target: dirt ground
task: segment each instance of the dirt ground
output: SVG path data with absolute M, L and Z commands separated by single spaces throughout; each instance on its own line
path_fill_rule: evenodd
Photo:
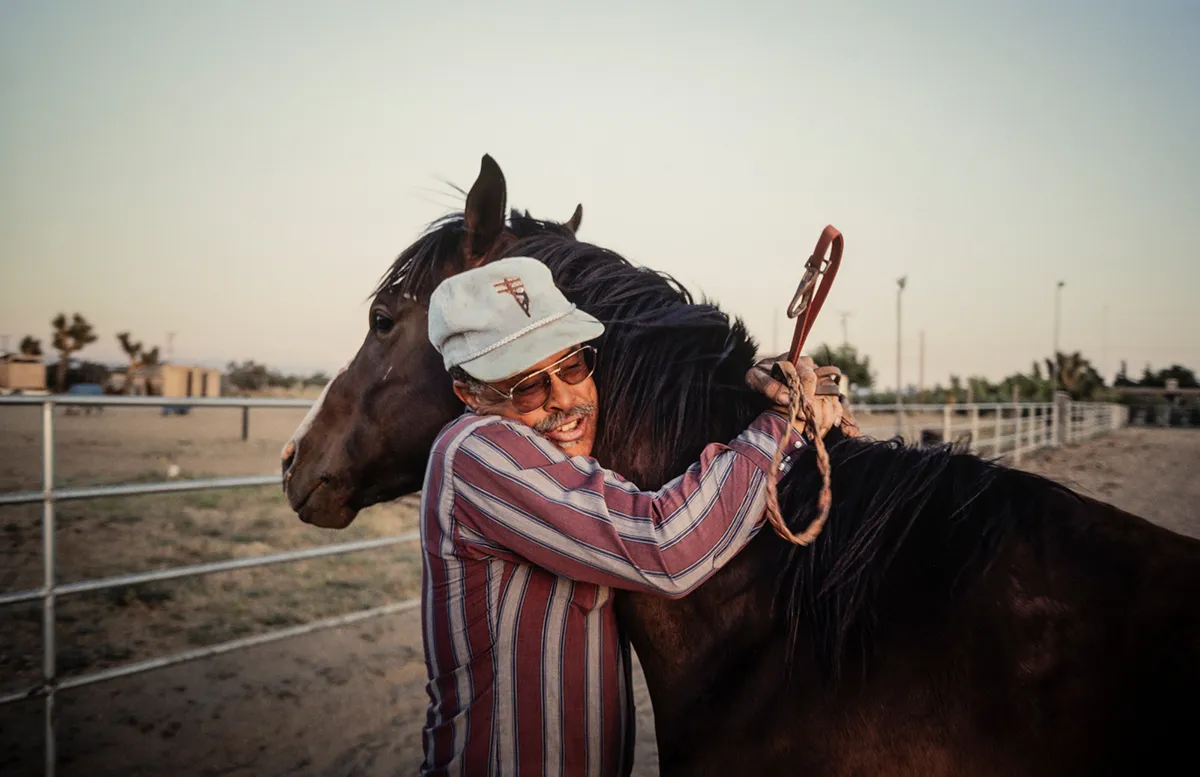
M 418 612 L 409 612 L 63 692 L 58 696 L 60 775 L 118 775 L 271 777 L 275 775 L 390 775 L 416 773 L 426 698 Z M 59 672 L 68 676 L 413 597 L 419 588 L 419 569 L 409 545 L 358 554 L 64 598 L 59 602 Z M 275 487 L 59 503 L 59 579 L 73 580 L 392 534 L 414 527 L 416 500 L 411 498 L 366 511 L 350 529 L 337 533 L 302 525 L 292 516 Z M 300 410 L 253 410 L 250 441 L 240 441 L 240 411 L 196 409 L 187 417 L 163 417 L 151 409 L 109 408 L 97 416 L 57 416 L 59 486 L 162 479 L 169 464 L 179 465 L 182 478 L 276 472 L 279 448 L 304 412 Z M 1180 532 L 1200 535 L 1200 430 L 1130 429 L 1071 448 L 1031 455 L 1021 464 Z M 0 508 L 0 591 L 33 588 L 41 578 L 38 506 Z M 40 666 L 40 608 L 35 604 L 0 609 L 0 694 L 36 682 Z M 0 408 L 0 491 L 39 488 L 40 420 L 36 410 Z M 0 775 L 41 775 L 41 701 L 0 706 Z M 638 777 L 656 775 L 652 716 L 645 684 L 637 673 Z

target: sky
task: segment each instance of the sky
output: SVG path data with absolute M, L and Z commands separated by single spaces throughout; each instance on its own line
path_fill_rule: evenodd
M 846 256 L 809 343 L 849 341 L 870 356 L 881 387 L 896 384 L 897 278 L 907 276 L 901 311 L 902 378 L 915 385 L 923 336 L 925 386 L 958 374 L 1000 378 L 1051 354 L 1056 282 L 1062 279 L 1060 351 L 1082 350 L 1110 380 L 1124 358 L 1131 373 L 1176 362 L 1200 369 L 1200 4 L 1183 0 L 1016 2 L 459 3 L 343 2 L 8 2 L 0 5 L 0 334 L 49 338 L 55 313 L 84 313 L 101 338 L 80 356 L 119 362 L 118 330 L 163 348 L 171 331 L 175 361 L 217 365 L 250 358 L 289 371 L 332 371 L 352 357 L 366 332 L 370 290 L 398 253 L 432 220 L 463 205 L 446 181 L 468 189 L 488 152 L 506 172 L 510 205 L 560 221 L 583 203 L 582 238 L 668 273 L 743 319 L 769 352 L 785 351 L 793 323 L 783 314 L 816 239 L 827 223 L 845 234 Z

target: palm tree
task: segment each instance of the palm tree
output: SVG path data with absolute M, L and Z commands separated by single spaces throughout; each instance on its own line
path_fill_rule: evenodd
M 56 390 L 61 393 L 66 390 L 67 371 L 70 356 L 97 340 L 91 324 L 79 314 L 75 313 L 69 323 L 64 313 L 53 318 L 52 325 L 54 329 L 53 346 L 60 354 L 56 372 Z
M 1104 387 L 1104 382 L 1089 361 L 1077 351 L 1070 354 L 1057 353 L 1056 363 L 1049 359 L 1045 360 L 1048 375 L 1058 375 L 1058 385 L 1075 400 L 1090 399 L 1096 392 Z

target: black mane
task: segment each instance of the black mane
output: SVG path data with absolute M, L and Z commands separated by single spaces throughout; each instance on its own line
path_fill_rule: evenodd
M 834 507 L 816 544 L 802 549 L 771 535 L 776 557 L 764 572 L 777 576 L 777 600 L 783 607 L 792 651 L 805 631 L 825 675 L 835 678 L 852 639 L 866 649 L 876 622 L 882 580 L 900 552 L 936 548 L 950 594 L 961 576 L 980 575 L 994 558 L 1000 541 L 1020 513 L 1013 505 L 1030 493 L 1027 486 L 1012 492 L 994 485 L 1001 480 L 1009 485 L 1041 479 L 1004 468 L 948 446 L 918 449 L 899 442 L 844 438 L 837 431 L 829 436 Z M 669 274 L 636 266 L 612 251 L 583 242 L 541 236 L 519 242 L 507 254 L 531 256 L 549 265 L 557 284 L 570 300 L 605 323 L 596 375 L 600 401 L 600 427 L 595 456 L 644 489 L 658 488 L 693 464 L 706 444 L 735 438 L 767 404 L 744 385 L 744 374 L 752 365 L 758 347 L 743 325 L 707 301 L 699 303 Z M 793 531 L 803 530 L 815 515 L 820 479 L 811 448 L 794 466 L 780 488 L 781 507 Z
M 606 332 L 600 339 L 596 380 L 600 390 L 599 431 L 595 453 L 602 462 L 619 462 L 618 472 L 643 488 L 658 488 L 696 461 L 702 448 L 714 439 L 732 440 L 767 404 L 765 399 L 744 387 L 744 374 L 752 365 L 758 348 L 740 320 L 734 320 L 708 301 L 698 303 L 671 275 L 636 266 L 615 252 L 581 241 L 564 241 L 550 235 L 519 241 L 506 254 L 530 256 L 548 265 L 559 287 L 568 299 L 606 324 Z M 654 441 L 648 445 L 630 446 L 630 440 Z
M 995 560 L 1002 541 L 1023 514 L 1036 514 L 1032 504 L 1052 489 L 1070 493 L 1065 487 L 1040 476 L 1008 468 L 946 444 L 922 448 L 908 446 L 898 439 L 883 441 L 845 437 L 835 431 L 826 439 L 831 468 L 832 507 L 820 537 L 806 549 L 779 540 L 776 561 L 769 566 L 778 571 L 777 596 L 785 605 L 791 650 L 807 630 L 818 665 L 827 677 L 837 678 L 847 649 L 853 646 L 868 654 L 881 612 L 908 613 L 911 625 L 933 617 L 933 612 L 912 613 L 913 608 L 948 604 L 961 589 L 984 574 Z M 793 531 L 804 527 L 815 517 L 821 481 L 813 448 L 798 458 L 780 489 L 781 509 Z M 882 582 L 891 569 L 887 589 L 930 593 L 919 603 L 890 600 Z

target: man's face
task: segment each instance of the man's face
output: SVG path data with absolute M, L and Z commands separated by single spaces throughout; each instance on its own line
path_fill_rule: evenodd
M 550 384 L 548 395 L 541 405 L 527 412 L 522 412 L 507 398 L 485 387 L 478 396 L 471 393 L 466 384 L 455 381 L 454 388 L 460 399 L 481 415 L 496 415 L 526 424 L 551 441 L 570 456 L 579 455 L 590 456 L 595 443 L 597 414 L 597 389 L 592 375 L 573 385 L 563 380 L 558 371 L 570 372 L 579 368 L 583 355 L 578 353 L 578 345 L 557 353 L 517 375 L 488 385 L 505 394 L 526 391 L 538 391 L 537 385 L 549 374 Z

